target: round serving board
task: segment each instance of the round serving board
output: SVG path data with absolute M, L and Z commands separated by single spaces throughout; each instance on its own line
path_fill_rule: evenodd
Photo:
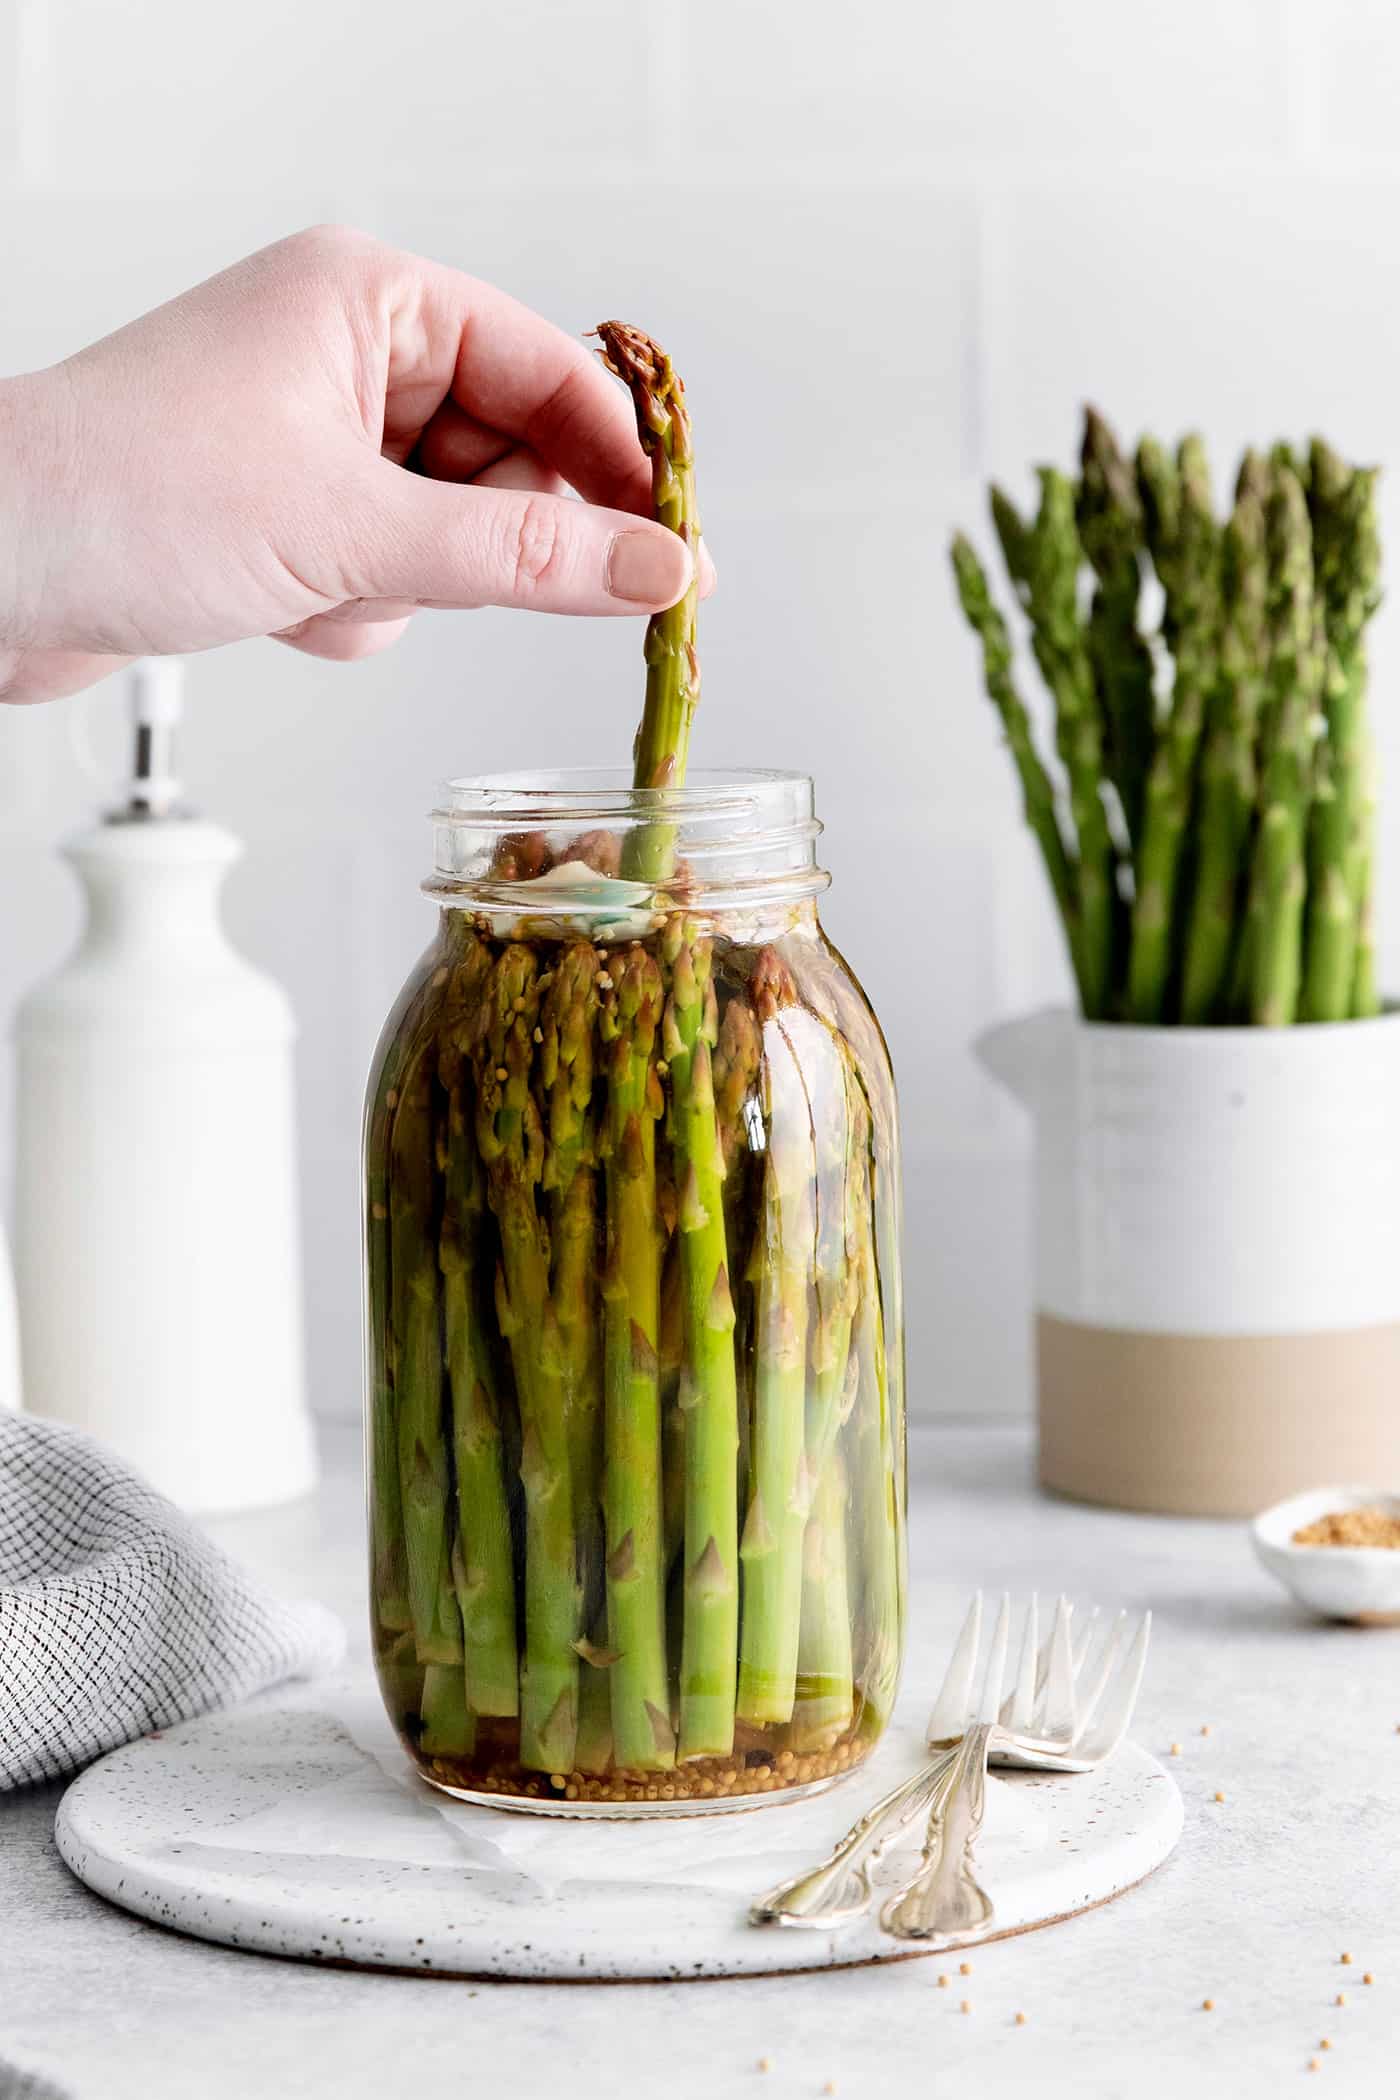
M 95 1891 L 140 1916 L 208 1940 L 279 1956 L 446 1974 L 545 1979 L 687 1978 L 843 1966 L 923 1952 L 884 1936 L 870 1919 L 833 1933 L 749 1926 L 749 1900 L 820 1858 L 879 1795 L 913 1770 L 923 1754 L 918 1718 L 929 1702 L 908 1697 L 879 1751 L 847 1782 L 808 1800 L 724 1815 L 627 1824 L 525 1816 L 453 1801 L 422 1784 L 390 1730 L 370 1684 L 349 1682 L 283 1693 L 158 1733 L 111 1753 L 72 1784 L 59 1807 L 55 1836 L 68 1867 Z M 992 1776 L 976 1863 L 1003 1934 L 1051 1923 L 1101 1903 L 1136 1884 L 1169 1855 L 1181 1830 L 1182 1802 L 1172 1779 L 1145 1751 L 1126 1743 L 1103 1772 L 1077 1776 Z M 877 1878 L 889 1884 L 911 1860 L 908 1851 L 885 1860 Z

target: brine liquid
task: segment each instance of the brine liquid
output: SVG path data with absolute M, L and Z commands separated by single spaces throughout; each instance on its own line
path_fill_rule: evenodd
M 899 1671 L 903 1607 L 903 1440 L 893 1093 L 882 1043 L 859 989 L 811 922 L 762 945 L 676 918 L 636 939 L 507 938 L 454 909 L 386 1031 L 371 1087 L 366 1140 L 372 1568 L 375 1656 L 390 1715 L 427 1776 L 462 1791 L 570 1808 L 740 1799 L 829 1780 L 860 1762 L 887 1722 Z

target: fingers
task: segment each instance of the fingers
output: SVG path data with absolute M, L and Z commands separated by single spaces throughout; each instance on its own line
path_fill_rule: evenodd
M 638 440 L 630 400 L 580 338 L 572 337 L 494 287 L 439 264 L 389 250 L 371 249 L 362 256 L 377 293 L 387 295 L 390 337 L 384 427 L 386 451 L 408 432 L 428 431 L 447 398 L 483 433 L 500 433 L 533 451 L 591 502 L 640 514 L 650 503 L 650 472 Z M 466 434 L 449 418 L 454 434 L 442 442 L 450 448 Z
M 335 612 L 317 615 L 271 637 L 302 653 L 329 661 L 344 662 L 359 661 L 383 651 L 399 639 L 409 623 L 408 617 L 385 620 L 375 620 L 351 615 L 348 608 L 340 608 Z
M 421 472 L 435 479 L 459 482 L 472 481 L 517 448 L 509 438 L 479 422 L 449 397 L 441 404 L 422 433 L 415 456 Z
M 455 485 L 425 479 L 376 459 L 341 520 L 341 565 L 345 598 L 402 598 L 456 607 L 513 606 L 555 613 L 602 615 L 658 611 L 676 602 L 691 582 L 691 554 L 677 536 L 655 523 L 529 486 L 535 470 L 521 461 L 489 470 L 497 477 L 525 479 L 527 486 Z
M 438 479 L 488 486 L 534 489 L 546 493 L 567 494 L 567 484 L 536 455 L 520 447 L 502 451 L 500 438 L 478 426 L 452 403 L 448 403 L 425 434 L 418 453 L 425 472 Z M 715 587 L 716 572 L 707 548 L 702 541 L 698 564 L 700 596 L 707 599 Z

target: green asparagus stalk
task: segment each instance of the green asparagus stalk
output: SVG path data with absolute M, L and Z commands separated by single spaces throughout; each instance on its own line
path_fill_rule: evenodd
M 606 1608 L 604 1604 L 594 1623 L 594 1638 L 580 1641 L 579 1652 L 583 1666 L 580 1672 L 579 1718 L 575 1754 L 575 1770 L 598 1776 L 607 1773 L 612 1765 L 611 1691 L 609 1673 L 616 1656 L 606 1646 Z
M 639 1770 L 669 1769 L 675 1757 L 665 1642 L 665 1596 L 658 1349 L 661 1249 L 657 1205 L 655 1127 L 663 1106 L 654 1053 L 662 1006 L 661 972 L 654 958 L 636 944 L 610 965 L 612 994 L 601 1015 L 609 1087 L 604 1128 L 606 1243 L 604 1275 L 604 1509 L 609 1646 L 617 1655 L 609 1670 L 614 1757 L 620 1767 Z
M 1305 493 L 1296 473 L 1276 463 L 1268 517 L 1271 570 L 1270 744 L 1261 789 L 1261 812 L 1252 875 L 1248 956 L 1250 1019 L 1257 1025 L 1284 1026 L 1296 1019 L 1301 986 L 1306 837 L 1316 712 L 1326 671 L 1326 635 L 1314 596 L 1312 536 Z
M 572 1768 L 577 1729 L 577 1643 L 582 1634 L 566 1385 L 559 1328 L 550 1290 L 547 1236 L 536 1209 L 535 1192 L 543 1172 L 544 1136 L 530 1081 L 541 992 L 536 962 L 530 948 L 514 942 L 500 952 L 488 981 L 475 1044 L 477 1141 L 500 1234 L 501 1260 L 497 1278 L 497 1318 L 513 1361 L 522 1432 L 520 1474 L 525 1500 L 525 1648 L 520 1690 L 521 1762 L 531 1768 L 559 1774 Z
M 738 1425 L 733 1306 L 725 1231 L 723 1158 L 714 1087 L 713 1051 L 718 1039 L 717 1001 L 712 978 L 713 943 L 695 921 L 675 916 L 666 929 L 665 951 L 670 967 L 670 993 L 664 1019 L 663 1044 L 672 1087 L 671 1139 L 680 1185 L 678 1226 L 683 1297 L 684 1359 L 680 1397 L 685 1419 L 684 1462 L 685 1498 L 679 1757 L 727 1756 L 733 1745 L 738 1644 L 739 1573 L 737 1485 Z
M 391 1297 L 393 1309 L 397 1459 L 404 1530 L 409 1605 L 418 1658 L 424 1664 L 455 1664 L 460 1672 L 463 1652 L 461 1619 L 451 1572 L 450 1478 L 443 1418 L 443 1345 L 438 1308 L 436 1149 L 434 1122 L 435 1036 L 424 1037 L 401 1081 L 391 1129 L 389 1208 Z
M 875 1165 L 871 1161 L 867 1186 L 851 1209 L 857 1237 L 858 1286 L 853 1333 L 857 1380 L 853 1414 L 852 1484 L 860 1577 L 861 1611 L 858 1642 L 853 1656 L 855 1684 L 861 1698 L 861 1732 L 876 1736 L 890 1716 L 897 1687 L 904 1588 L 901 1517 L 904 1463 L 892 1411 L 885 1333 L 886 1307 L 876 1249 Z M 861 1073 L 852 1056 L 852 1075 L 858 1085 Z
M 515 1581 L 507 1476 L 492 1350 L 485 1315 L 491 1277 L 482 1271 L 485 1201 L 483 1174 L 477 1151 L 469 1054 L 470 1030 L 491 968 L 490 952 L 476 939 L 454 970 L 440 1042 L 438 1076 L 446 1102 L 440 1162 L 443 1186 L 443 1212 L 439 1249 L 458 1510 L 458 1545 L 453 1562 L 454 1582 L 463 1624 L 467 1707 L 472 1715 L 515 1717 L 519 1710 Z
M 413 1726 L 413 1716 L 421 1722 L 423 1696 L 426 1668 L 418 1660 L 412 1631 L 409 1627 L 376 1647 L 375 1666 L 384 1700 L 396 1725 L 408 1732 Z
M 869 1125 L 865 1103 L 839 1038 L 831 1038 L 829 1064 L 813 1067 L 809 1082 L 817 1134 L 817 1219 L 806 1426 L 806 1460 L 814 1496 L 804 1535 L 802 1617 L 798 1656 L 798 1692 L 790 1745 L 796 1750 L 826 1747 L 850 1722 L 853 1706 L 852 1653 L 846 1575 L 846 1475 L 836 1441 L 855 1401 L 858 1366 L 850 1346 L 859 1280 L 861 1206 L 869 1203 Z
M 422 1725 L 418 1746 L 429 1755 L 468 1757 L 476 1746 L 475 1715 L 467 1707 L 464 1675 L 460 1664 L 429 1664 L 424 1669 L 420 1708 Z
M 596 1123 L 593 1102 L 602 963 L 590 940 L 569 942 L 556 963 L 542 1005 L 538 1068 L 546 1136 L 541 1186 L 548 1192 L 552 1251 L 552 1292 L 560 1340 L 571 1457 L 575 1522 L 581 1543 L 580 1565 L 590 1567 L 599 1559 L 593 1543 L 601 1529 L 600 1447 L 602 1384 L 594 1300 L 599 1254 Z
M 1065 930 L 1082 1004 L 1087 996 L 1081 944 L 1077 872 L 1065 845 L 1051 780 L 1036 750 L 1029 715 L 1017 692 L 1012 673 L 1012 649 L 1007 626 L 992 597 L 986 573 L 969 541 L 960 533 L 953 538 L 951 556 L 960 601 L 966 617 L 981 643 L 986 687 L 1000 718 L 1021 785 L 1026 820 L 1039 846 Z
M 731 1284 L 747 1274 L 752 1155 L 749 1116 L 759 1107 L 755 1093 L 761 1064 L 761 1045 L 757 1023 L 746 996 L 732 992 L 724 1006 L 713 1062 L 714 1087 L 724 1176 L 725 1235 Z M 736 1509 L 741 1517 L 748 1504 L 752 1416 L 751 1294 L 742 1294 L 736 1302 L 736 1394 L 739 1449 L 736 1483 Z
M 374 1607 L 380 1625 L 387 1633 L 404 1632 L 411 1626 L 397 1443 L 390 1249 L 390 1134 L 405 1067 L 420 1051 L 420 1037 L 450 972 L 446 964 L 438 964 L 400 1003 L 387 1023 L 378 1052 L 365 1133 L 366 1197 L 365 1230 L 368 1346 L 371 1353 L 371 1547 Z
M 799 1053 L 789 1034 L 798 995 L 789 970 L 773 950 L 767 948 L 757 958 L 751 986 L 752 1003 L 763 1034 L 766 1144 L 762 1221 L 754 1252 L 756 1270 L 756 1354 L 751 1497 L 741 1543 L 744 1595 L 737 1711 L 742 1722 L 760 1724 L 790 1721 L 795 1701 L 802 1572 L 802 1542 L 810 1495 L 804 1448 L 808 1306 L 813 1258 L 814 1158 L 810 1117 Z
M 847 1575 L 846 1507 L 848 1500 L 845 1469 L 839 1450 L 831 1453 L 820 1471 L 803 1537 L 803 1576 L 797 1673 L 798 1689 L 788 1744 L 798 1753 L 830 1748 L 851 1725 L 855 1700 L 852 1627 Z
M 1357 947 L 1370 872 L 1366 840 L 1365 784 L 1370 761 L 1365 715 L 1366 671 L 1363 631 L 1378 601 L 1379 544 L 1376 525 L 1374 471 L 1349 469 L 1318 439 L 1310 454 L 1310 505 L 1317 587 L 1322 603 L 1328 651 L 1324 696 L 1327 732 L 1311 814 L 1308 850 L 1309 880 L 1302 1018 L 1318 1021 L 1345 1019 L 1352 1012 Z
M 651 617 L 644 646 L 647 674 L 644 710 L 634 749 L 634 785 L 640 789 L 679 789 L 685 781 L 691 725 L 701 686 L 695 635 L 699 587 L 694 566 L 698 562 L 701 532 L 695 489 L 691 428 L 684 387 L 668 356 L 650 337 L 624 323 L 609 320 L 597 328 L 604 363 L 626 384 L 632 397 L 640 440 L 652 466 L 654 511 L 657 519 L 679 535 L 691 551 L 693 567 L 691 585 L 675 606 Z M 674 851 L 674 827 L 653 823 L 629 834 L 621 861 L 624 878 L 656 883 L 671 874 Z
M 1199 438 L 1186 438 L 1174 466 L 1154 440 L 1144 440 L 1138 452 L 1138 473 L 1148 544 L 1165 592 L 1163 635 L 1175 658 L 1175 681 L 1170 716 L 1158 744 L 1149 775 L 1141 848 L 1137 857 L 1128 990 L 1128 1016 L 1138 1024 L 1154 1025 L 1166 1019 L 1179 906 L 1179 879 L 1195 801 L 1198 752 L 1217 670 L 1220 597 L 1220 535 L 1212 511 L 1208 470 Z
M 1096 1020 L 1106 1014 L 1111 990 L 1117 910 L 1116 858 L 1103 795 L 1104 771 L 1102 727 L 1090 655 L 1077 601 L 1081 547 L 1076 526 L 1074 486 L 1054 468 L 1040 469 L 1041 501 L 1034 525 L 1023 526 L 1006 496 L 994 491 L 994 512 L 1008 566 L 1031 621 L 1033 652 L 1055 703 L 1057 748 L 1068 779 L 1070 807 L 1078 849 L 1076 890 L 1077 974 L 1085 1017 Z
M 1202 759 L 1197 866 L 1184 965 L 1181 1020 L 1190 1026 L 1223 1019 L 1248 864 L 1258 785 L 1256 756 L 1264 682 L 1268 578 L 1264 509 L 1254 488 L 1243 487 L 1224 535 L 1223 559 L 1226 599 L 1217 706 Z
M 1130 844 L 1136 846 L 1142 836 L 1147 781 L 1155 740 L 1155 710 L 1152 657 L 1138 626 L 1143 530 L 1142 507 L 1131 462 L 1125 459 L 1108 424 L 1090 407 L 1086 411 L 1076 518 L 1082 546 L 1097 579 L 1089 615 L 1087 643 L 1107 725 L 1110 767 Z

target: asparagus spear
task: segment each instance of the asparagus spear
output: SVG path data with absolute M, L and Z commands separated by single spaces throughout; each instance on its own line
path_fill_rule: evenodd
M 852 1655 L 846 1575 L 846 1476 L 836 1440 L 855 1402 L 858 1366 L 850 1345 L 859 1279 L 860 1205 L 869 1203 L 869 1123 L 864 1101 L 839 1039 L 832 1037 L 830 1064 L 812 1067 L 809 1083 L 817 1132 L 817 1218 L 809 1383 L 806 1410 L 806 1460 L 814 1488 L 803 1545 L 803 1591 L 796 1708 L 790 1742 L 794 1750 L 826 1747 L 849 1725 L 853 1704 Z
M 729 1755 L 733 1744 L 738 1643 L 739 1577 L 737 1497 L 738 1414 L 734 1338 L 735 1316 L 729 1278 L 723 1193 L 724 1169 L 711 1054 L 718 1037 L 717 1003 L 712 976 L 712 942 L 695 921 L 676 915 L 667 928 L 665 948 L 671 970 L 663 1037 L 672 1090 L 671 1138 L 680 1182 L 679 1231 L 685 1349 L 681 1393 L 685 1422 L 684 1457 L 685 1505 L 679 1756 Z
M 1103 702 L 1113 778 L 1130 843 L 1136 845 L 1142 834 L 1147 777 L 1156 738 L 1152 656 L 1137 626 L 1141 581 L 1139 554 L 1143 541 L 1142 505 L 1131 464 L 1125 459 L 1107 422 L 1092 408 L 1086 408 L 1081 460 L 1082 471 L 1075 515 L 1083 548 L 1097 579 L 1087 629 L 1088 651 Z
M 656 960 L 638 944 L 611 965 L 612 995 L 604 1007 L 600 1028 L 607 1048 L 608 1097 L 605 1123 L 604 1414 L 604 1509 L 609 1646 L 617 1653 L 609 1671 L 614 1756 L 619 1767 L 640 1770 L 668 1769 L 676 1757 L 667 1672 L 658 1358 L 660 1253 L 654 1130 L 663 1105 L 653 1051 L 661 1016 L 662 980 Z
M 754 1093 L 761 1066 L 760 1033 L 747 997 L 735 991 L 725 1003 L 713 1060 L 713 1075 L 724 1178 L 725 1241 L 731 1285 L 746 1275 L 751 1163 L 749 1116 L 758 1106 Z M 742 1293 L 736 1304 L 735 1356 L 737 1379 L 736 1397 L 739 1450 L 736 1477 L 736 1513 L 742 1513 L 748 1505 L 752 1410 L 752 1344 L 751 1293 Z
M 1008 566 L 1031 622 L 1033 651 L 1055 703 L 1057 748 L 1068 778 L 1071 811 L 1078 848 L 1076 893 L 1077 973 L 1085 1017 L 1100 1018 L 1107 1010 L 1111 985 L 1117 898 L 1116 859 L 1103 798 L 1104 772 L 1102 729 L 1090 657 L 1077 602 L 1081 548 L 1075 522 L 1073 485 L 1054 468 L 1040 469 L 1041 501 L 1034 525 L 1023 526 L 1006 496 L 994 491 L 994 512 Z
M 552 1290 L 561 1348 L 581 1567 L 592 1568 L 599 1558 L 596 1543 L 601 1524 L 600 1444 L 602 1393 L 594 1298 L 599 1253 L 594 1092 L 601 961 L 590 940 L 574 939 L 561 951 L 542 1002 L 538 1070 L 546 1135 L 541 1186 L 548 1192 L 552 1251 Z
M 548 1772 L 566 1772 L 573 1764 L 577 1722 L 577 1643 L 582 1633 L 566 1384 L 558 1323 L 550 1292 L 547 1237 L 536 1209 L 535 1192 L 543 1171 L 544 1133 L 530 1084 L 540 995 L 537 963 L 529 947 L 514 942 L 501 950 L 488 980 L 475 1044 L 477 1145 L 487 1173 L 488 1194 L 500 1231 L 501 1255 L 496 1294 L 498 1326 L 510 1345 L 522 1431 L 520 1474 L 525 1500 L 525 1652 L 520 1688 L 520 1754 L 523 1765 Z
M 1167 1018 L 1182 861 L 1194 807 L 1198 753 L 1217 666 L 1219 605 L 1219 531 L 1212 512 L 1208 470 L 1200 439 L 1188 436 L 1182 443 L 1174 466 L 1156 442 L 1145 438 L 1138 450 L 1138 473 L 1148 544 L 1165 591 L 1163 635 L 1174 655 L 1175 679 L 1171 710 L 1149 773 L 1141 849 L 1137 856 L 1128 991 L 1128 1017 L 1140 1024 L 1157 1024 Z
M 371 1547 L 374 1609 L 380 1625 L 388 1632 L 402 1632 L 411 1627 L 397 1442 L 390 1248 L 390 1134 L 405 1068 L 420 1051 L 422 1033 L 449 977 L 449 963 L 436 959 L 389 1016 L 376 1056 L 364 1142 L 366 1177 L 365 1234 L 368 1344 L 371 1354 Z
M 389 1229 L 398 1471 L 403 1516 L 409 1605 L 418 1658 L 424 1664 L 455 1664 L 460 1672 L 463 1651 L 461 1621 L 451 1571 L 450 1481 L 443 1418 L 443 1348 L 437 1290 L 437 1205 L 433 1083 L 436 1064 L 436 1037 L 422 1036 L 399 1087 L 390 1139 Z
M 602 1367 L 598 1336 L 600 1303 L 595 1294 L 599 1253 L 596 1116 L 594 1108 L 601 960 L 590 940 L 569 943 L 555 965 L 542 1008 L 539 1069 L 548 1137 L 542 1177 L 551 1206 L 553 1282 L 565 1383 L 579 1564 L 585 1585 L 582 1616 L 590 1635 L 576 1644 L 584 1665 L 579 1675 L 579 1714 L 574 1765 L 582 1772 L 606 1772 L 612 1751 L 603 1569 L 602 1480 Z M 582 857 L 575 842 L 568 857 Z
M 788 1743 L 797 1753 L 829 1748 L 850 1728 L 855 1702 L 852 1624 L 847 1575 L 846 1511 L 848 1498 L 845 1468 L 839 1451 L 832 1451 L 819 1474 L 803 1536 L 803 1573 L 796 1701 Z
M 951 556 L 959 597 L 967 620 L 981 641 L 986 688 L 1000 717 L 1021 786 L 1026 819 L 1040 848 L 1064 927 L 1083 1005 L 1087 995 L 1081 951 L 1077 871 L 1066 848 L 1050 778 L 1036 751 L 1029 716 L 1017 692 L 1012 674 L 1012 648 L 1006 624 L 992 597 L 986 574 L 970 542 L 959 532 L 952 541 Z
M 684 1300 L 680 1238 L 678 1232 L 668 1239 L 662 1262 L 658 1341 L 658 1368 L 662 1423 L 662 1466 L 664 1558 L 668 1582 L 681 1557 L 684 1543 L 685 1509 L 685 1413 L 682 1403 L 682 1377 L 685 1359 Z
M 658 520 L 680 535 L 698 562 L 701 532 L 695 489 L 691 428 L 684 387 L 665 352 L 641 331 L 615 320 L 598 326 L 604 364 L 627 385 L 633 401 L 640 440 L 652 466 L 654 508 Z M 649 620 L 645 645 L 647 674 L 644 710 L 634 749 L 634 785 L 640 789 L 679 789 L 685 781 L 691 724 L 701 688 L 696 639 L 698 585 L 693 567 L 691 585 L 676 605 Z M 672 873 L 674 827 L 653 823 L 630 833 L 623 852 L 622 875 L 635 881 L 662 882 Z
M 1378 601 L 1379 548 L 1375 514 L 1374 471 L 1350 470 L 1318 439 L 1311 447 L 1310 505 L 1317 587 L 1322 603 L 1328 652 L 1324 697 L 1327 729 L 1310 823 L 1306 963 L 1301 1012 L 1306 1020 L 1339 1020 L 1351 1013 L 1356 953 L 1368 871 L 1364 798 L 1369 759 L 1365 714 L 1364 629 Z
M 454 1581 L 463 1624 L 467 1705 L 473 1715 L 513 1718 L 519 1711 L 515 1580 L 506 1467 L 491 1341 L 484 1317 L 491 1272 L 482 1273 L 485 1195 L 476 1142 L 469 1056 L 470 1032 L 491 967 L 490 949 L 474 937 L 463 961 L 454 969 L 440 1043 L 438 1073 L 446 1104 L 439 1163 L 443 1182 L 443 1212 L 439 1248 L 458 1509 L 458 1544 L 453 1561 Z
M 857 1383 L 852 1416 L 852 1492 L 860 1574 L 861 1611 L 853 1660 L 855 1683 L 861 1699 L 861 1731 L 868 1736 L 879 1735 L 892 1709 L 898 1679 L 904 1586 L 902 1514 L 904 1459 L 892 1413 L 885 1335 L 886 1302 L 876 1249 L 876 1161 L 871 1156 L 852 1204 L 858 1283 L 853 1331 Z M 853 1051 L 849 1051 L 851 1078 L 864 1095 L 872 1127 L 878 1127 L 873 1100 Z M 879 1147 L 879 1158 L 890 1159 L 887 1132 Z
M 789 970 L 774 950 L 765 948 L 757 959 L 751 986 L 752 1004 L 763 1034 L 766 1144 L 762 1221 L 753 1256 L 757 1270 L 756 1354 L 751 1497 L 741 1543 L 744 1591 L 737 1712 L 745 1723 L 789 1722 L 795 1701 L 802 1570 L 802 1542 L 810 1491 L 804 1452 L 808 1303 L 813 1253 L 812 1195 L 814 1164 L 811 1121 L 801 1061 L 789 1032 L 798 995 Z
M 1184 965 L 1181 1018 L 1189 1026 L 1223 1018 L 1258 793 L 1256 754 L 1263 689 L 1268 582 L 1264 508 L 1253 487 L 1243 486 L 1224 536 L 1223 552 L 1226 610 L 1221 647 L 1218 705 L 1202 759 L 1197 868 Z
M 1296 1019 L 1301 980 L 1306 834 L 1315 714 L 1326 670 L 1326 639 L 1314 597 L 1312 537 L 1304 488 L 1294 471 L 1276 463 L 1268 516 L 1271 582 L 1270 740 L 1261 791 L 1261 812 L 1251 880 L 1251 927 L 1247 952 L 1250 1018 L 1258 1025 L 1282 1026 Z

